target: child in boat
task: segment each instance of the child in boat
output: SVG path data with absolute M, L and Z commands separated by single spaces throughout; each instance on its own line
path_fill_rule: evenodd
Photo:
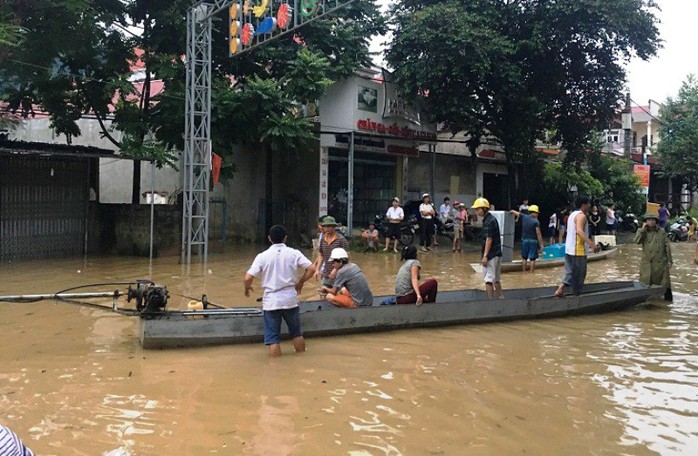
M 327 286 L 322 286 L 322 292 L 326 294 L 325 300 L 334 305 L 339 307 L 354 308 L 358 306 L 373 306 L 373 296 L 366 279 L 360 268 L 355 263 L 349 263 L 349 259 L 348 254 L 344 248 L 335 248 L 331 253 L 329 260 L 331 262 L 336 273 L 336 277 L 331 287 Z
M 417 258 L 417 248 L 411 244 L 402 249 L 402 258 L 404 262 L 397 274 L 395 287 L 396 299 L 397 304 L 410 304 L 414 303 L 419 306 L 424 302 L 431 303 L 435 301 L 438 290 L 438 282 L 432 277 L 419 286 L 421 264 Z

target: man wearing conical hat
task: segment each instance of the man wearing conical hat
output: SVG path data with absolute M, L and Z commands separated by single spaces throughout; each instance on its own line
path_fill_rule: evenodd
M 660 228 L 658 216 L 650 213 L 643 215 L 644 223 L 641 229 L 636 232 L 635 239 L 635 243 L 642 245 L 642 255 L 640 269 L 640 281 L 648 285 L 659 285 L 665 287 L 665 300 L 669 301 L 672 300 L 672 295 L 670 279 L 670 269 L 673 263 L 669 239 L 665 230 Z

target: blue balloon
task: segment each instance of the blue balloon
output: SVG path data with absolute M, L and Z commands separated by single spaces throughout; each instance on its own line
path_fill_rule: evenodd
M 267 17 L 259 24 L 256 30 L 255 34 L 260 35 L 272 33 L 276 28 L 277 24 L 277 20 L 271 17 Z

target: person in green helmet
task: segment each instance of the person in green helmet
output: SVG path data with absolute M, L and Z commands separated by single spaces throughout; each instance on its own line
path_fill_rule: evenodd
M 635 236 L 635 243 L 642 245 L 642 255 L 640 269 L 640 281 L 647 285 L 659 285 L 666 288 L 664 299 L 668 301 L 672 301 L 672 295 L 670 279 L 670 269 L 673 264 L 670 243 L 666 231 L 659 227 L 659 219 L 657 215 L 649 213 L 644 215 L 644 223 L 641 229 L 638 230 Z

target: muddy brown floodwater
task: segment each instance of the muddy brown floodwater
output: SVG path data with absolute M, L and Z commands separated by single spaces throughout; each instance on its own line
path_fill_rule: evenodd
M 644 307 L 603 315 L 309 339 L 307 354 L 290 356 L 290 344 L 283 344 L 284 357 L 270 360 L 262 344 L 145 352 L 136 339 L 137 320 L 105 311 L 62 303 L 0 304 L 0 423 L 10 425 L 38 455 L 390 455 L 539 455 L 698 454 L 698 271 L 693 262 L 693 244 L 674 244 L 674 303 L 666 307 Z M 157 259 L 151 268 L 144 259 L 114 258 L 5 264 L 0 267 L 0 294 L 47 293 L 81 284 L 151 278 L 174 293 L 198 296 L 205 292 L 214 303 L 249 307 L 255 300 L 243 297 L 242 275 L 261 246 L 229 248 L 227 254 L 214 255 L 206 268 L 195 266 L 187 273 L 174 258 Z M 467 264 L 478 259 L 475 253 L 456 255 L 444 249 L 422 257 L 424 276 L 435 275 L 442 290 L 483 286 L 480 278 Z M 375 293 L 391 293 L 399 261 L 393 254 L 353 254 L 353 259 L 365 270 Z M 639 249 L 629 244 L 612 260 L 590 264 L 589 282 L 637 278 Z M 528 274 L 516 273 L 502 275 L 505 288 L 556 284 L 562 272 L 560 268 Z M 314 298 L 313 286 L 306 288 L 302 298 Z M 186 298 L 174 298 L 174 306 L 185 306 Z

